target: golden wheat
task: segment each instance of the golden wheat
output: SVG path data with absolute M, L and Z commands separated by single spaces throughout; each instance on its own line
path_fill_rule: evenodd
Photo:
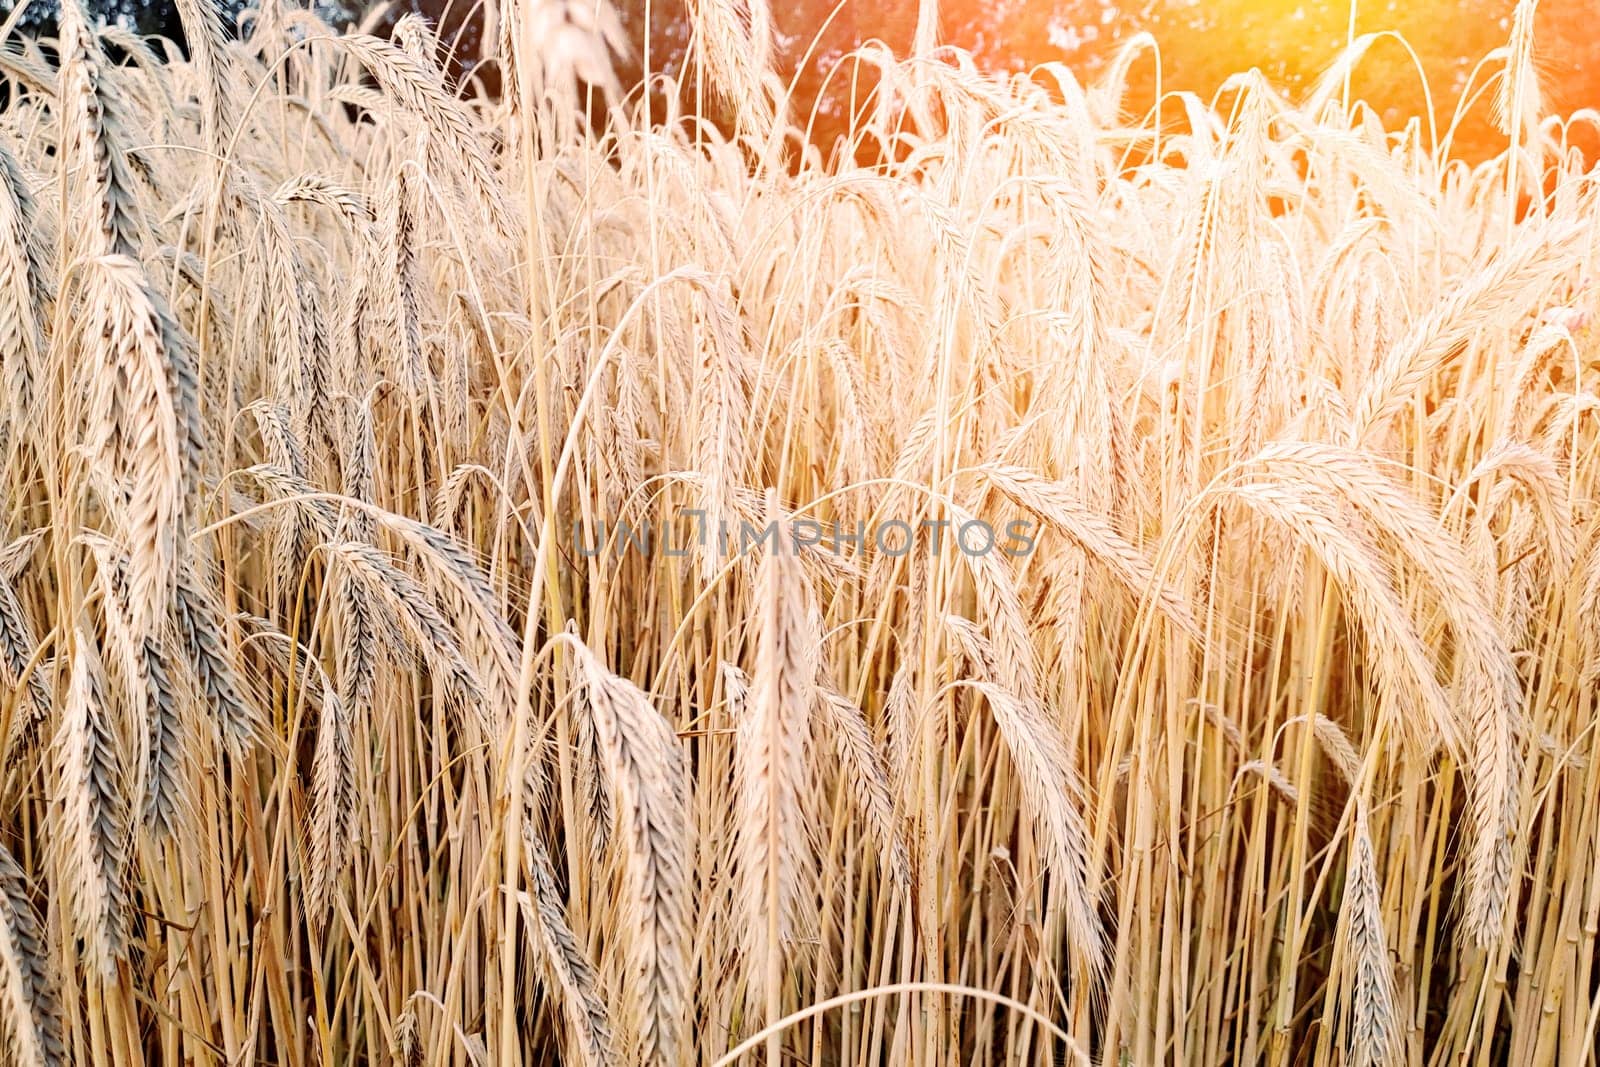
M 780 44 L 766 0 L 700 0 L 685 83 L 656 70 L 646 92 L 620 83 L 623 25 L 607 0 L 519 0 L 494 13 L 500 98 L 452 86 L 438 33 L 409 15 L 386 41 L 268 1 L 235 38 L 211 0 L 179 0 L 189 58 L 64 4 L 59 41 L 12 40 L 0 52 L 0 485 L 0 1050 L 16 1064 L 656 1064 L 814 1063 L 1395 1064 L 1588 1063 L 1600 1014 L 1600 760 L 1595 679 L 1600 672 L 1599 182 L 1549 139 L 1529 1 L 1515 7 L 1498 91 L 1461 103 L 1500 119 L 1506 151 L 1471 168 L 1418 124 L 1396 131 L 1342 89 L 1381 38 L 1359 36 L 1300 101 L 1243 74 L 1217 99 L 1136 100 L 1129 69 L 1160 54 L 1142 34 L 1088 87 L 1060 63 L 1005 77 L 938 43 L 939 3 L 919 3 L 915 54 L 860 53 L 872 83 L 840 147 L 808 145 L 770 61 Z

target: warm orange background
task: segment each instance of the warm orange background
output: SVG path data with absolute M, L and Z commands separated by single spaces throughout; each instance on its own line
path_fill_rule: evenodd
M 1307 84 L 1328 65 L 1347 39 L 1350 9 L 1345 0 L 945 0 L 941 5 L 941 40 L 970 49 L 989 70 L 1023 70 L 1048 60 L 1063 60 L 1089 81 L 1122 41 L 1141 30 L 1151 30 L 1161 45 L 1166 89 L 1188 89 L 1209 97 L 1228 74 L 1255 66 L 1292 91 Z M 917 16 L 917 0 L 846 0 L 835 9 L 835 0 L 769 0 L 783 38 L 778 47 L 786 76 L 797 76 L 796 113 L 803 118 L 815 106 L 822 117 L 818 134 L 824 141 L 840 127 L 847 106 L 838 94 L 817 95 L 825 72 L 861 41 L 878 38 L 903 55 L 910 50 Z M 1474 64 L 1509 38 L 1512 0 L 1358 0 L 1355 33 L 1399 30 L 1419 56 L 1433 94 L 1436 117 L 1441 134 L 1448 125 Z M 1543 0 L 1536 16 L 1536 59 L 1543 76 L 1548 110 L 1566 114 L 1583 107 L 1600 108 L 1600 0 Z M 1367 55 L 1353 85 L 1394 127 L 1425 108 L 1413 62 L 1398 44 L 1384 41 Z M 689 35 L 685 0 L 652 0 L 627 0 L 615 0 L 634 45 L 635 72 L 649 21 L 652 68 L 679 73 Z M 1455 141 L 1459 153 L 1474 160 L 1491 155 L 1504 144 L 1489 123 L 1491 93 L 1483 93 Z M 1128 106 L 1146 109 L 1153 102 L 1153 64 L 1145 58 L 1132 70 Z M 470 0 L 419 0 L 436 19 L 448 2 L 460 11 Z M 1592 160 L 1600 144 L 1587 129 L 1580 139 Z M 471 27 L 463 34 L 462 53 L 472 55 Z M 446 13 L 442 19 L 448 40 L 453 19 Z M 850 78 L 835 76 L 831 85 L 847 86 Z
M 1228 74 L 1255 66 L 1291 90 L 1308 83 L 1329 64 L 1348 38 L 1350 9 L 1342 0 L 947 0 L 941 6 L 941 39 L 971 50 L 989 69 L 1023 70 L 1043 61 L 1064 60 L 1088 80 L 1128 35 L 1149 29 L 1161 45 L 1166 89 L 1190 89 L 1209 97 Z M 1356 34 L 1397 29 L 1419 55 L 1433 93 L 1439 130 L 1446 129 L 1473 66 L 1492 49 L 1508 41 L 1511 0 L 1361 0 L 1356 11 Z M 1544 76 L 1548 107 L 1563 114 L 1582 107 L 1600 108 L 1600 3 L 1595 0 L 1544 0 L 1536 17 L 1537 62 Z M 810 110 L 824 69 L 861 41 L 879 37 L 901 54 L 909 50 L 916 23 L 916 0 L 845 0 L 799 79 L 798 111 Z M 1413 63 L 1398 44 L 1384 41 L 1367 55 L 1353 85 L 1393 126 L 1424 109 L 1423 97 Z M 775 0 L 772 10 L 785 39 L 781 53 L 792 71 L 834 8 L 833 0 Z M 680 57 L 685 38 L 682 2 L 656 2 L 650 15 L 656 33 L 653 62 Z M 1488 121 L 1490 94 L 1485 92 L 1456 141 L 1462 155 L 1478 159 L 1499 150 L 1500 140 Z M 1152 62 L 1143 59 L 1133 73 L 1129 106 L 1148 107 L 1153 97 Z M 627 0 L 641 9 L 625 12 L 631 33 L 642 40 L 644 21 L 641 0 Z M 821 109 L 837 121 L 844 111 L 839 101 L 824 99 Z M 1596 141 L 1586 133 L 1591 159 Z

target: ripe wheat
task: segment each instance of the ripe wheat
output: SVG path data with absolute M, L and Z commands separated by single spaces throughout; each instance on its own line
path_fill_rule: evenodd
M 1488 91 L 1462 103 L 1500 120 L 1506 152 L 1472 168 L 1417 126 L 1392 131 L 1343 88 L 1381 38 L 1358 37 L 1300 101 L 1250 73 L 1217 99 L 1137 100 L 1129 69 L 1160 57 L 1148 35 L 1126 41 L 1097 86 L 1057 64 L 1006 77 L 937 42 L 938 3 L 920 3 L 914 56 L 863 49 L 858 104 L 841 146 L 810 146 L 771 62 L 781 44 L 767 0 L 698 0 L 689 68 L 631 92 L 611 65 L 627 42 L 608 0 L 517 0 L 495 8 L 499 98 L 451 84 L 450 41 L 411 16 L 385 41 L 269 0 L 234 32 L 211 0 L 179 0 L 188 58 L 66 4 L 57 41 L 8 40 L 0 58 L 0 954 L 0 1050 L 16 1064 L 410 1064 L 1057 1063 L 1587 1063 L 1598 1019 L 1600 476 L 1600 181 L 1556 141 L 1535 62 L 1533 0 L 1518 3 Z

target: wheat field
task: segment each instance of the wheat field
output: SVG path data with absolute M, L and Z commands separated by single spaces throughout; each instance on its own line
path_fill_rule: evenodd
M 382 38 L 270 1 L 234 31 L 205 0 L 179 0 L 190 51 L 98 25 L 65 0 L 58 42 L 9 38 L 0 126 L 0 745 L 0 1036 L 8 1065 L 1045 1064 L 1592 1064 L 1600 1019 L 1600 761 L 1594 680 L 1600 672 L 1599 174 L 1566 141 L 1596 114 L 1544 114 L 1527 1 L 1454 113 L 1493 108 L 1506 150 L 1478 166 L 1453 158 L 1450 123 L 1388 129 L 1347 87 L 1376 38 L 1357 38 L 1302 100 L 1242 73 L 1214 99 L 1131 100 L 1126 75 L 1160 53 L 1140 35 L 1093 86 L 1060 66 L 1000 79 L 922 32 L 911 57 L 873 49 L 849 144 L 812 145 L 771 67 L 772 18 L 763 1 L 696 3 L 693 67 L 655 95 L 727 111 L 727 127 L 651 108 L 610 73 L 622 36 L 614 13 L 587 0 L 510 0 L 491 27 L 506 92 L 493 98 L 451 83 L 444 42 L 413 17 Z M 969 551 L 971 530 L 1020 533 L 993 550 Z

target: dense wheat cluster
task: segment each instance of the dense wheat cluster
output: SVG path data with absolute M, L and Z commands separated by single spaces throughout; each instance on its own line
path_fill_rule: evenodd
M 851 145 L 827 155 L 807 143 L 767 67 L 765 6 L 699 5 L 694 92 L 732 106 L 733 132 L 648 108 L 609 79 L 616 20 L 585 1 L 519 0 L 499 12 L 503 99 L 459 93 L 426 24 L 337 37 L 305 12 L 266 5 L 236 38 L 204 0 L 182 0 L 189 56 L 91 21 L 67 0 L 59 42 L 7 44 L 0 142 L 0 523 L 0 1048 L 19 1065 L 258 1064 L 1402 1064 L 1590 1063 L 1600 1014 L 1600 759 L 1593 680 L 1600 669 L 1600 344 L 1600 189 L 1540 105 L 1523 3 L 1509 46 L 1479 73 L 1506 133 L 1506 153 L 1475 169 L 1450 160 L 1448 129 L 1387 130 L 1343 88 L 1373 40 L 1358 39 L 1305 101 L 1242 74 L 1213 102 L 1178 95 L 1159 124 L 1119 87 L 1152 42 L 1135 39 L 1103 84 L 1082 88 L 1064 68 L 998 81 L 925 39 L 912 59 L 865 53 L 881 74 Z M 956 530 L 1030 530 L 1031 551 L 967 551 Z M 580 77 L 610 101 L 580 121 Z M 740 535 L 683 540 L 682 519 Z

